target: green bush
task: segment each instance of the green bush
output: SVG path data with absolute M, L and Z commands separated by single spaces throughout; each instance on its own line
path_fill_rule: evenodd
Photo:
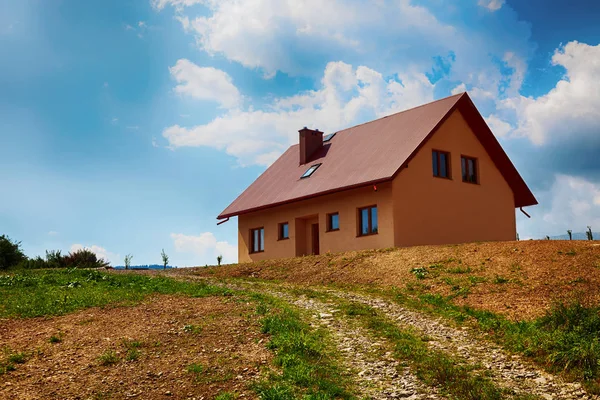
M 17 265 L 22 262 L 26 260 L 27 258 L 21 249 L 21 242 L 13 242 L 9 237 L 5 235 L 0 235 L 0 270 L 9 268 Z

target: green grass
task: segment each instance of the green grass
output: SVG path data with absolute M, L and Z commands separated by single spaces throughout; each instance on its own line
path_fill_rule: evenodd
M 114 350 L 110 349 L 102 353 L 98 358 L 100 365 L 107 366 L 115 364 L 119 362 L 119 358 L 117 354 Z
M 189 324 L 187 325 L 185 325 L 183 329 L 184 331 L 184 332 L 193 334 L 197 335 L 201 333 L 202 331 L 202 327 L 197 325 Z
M 498 314 L 488 311 L 475 309 L 467 306 L 457 306 L 451 303 L 451 297 L 422 293 L 416 296 L 408 296 L 400 291 L 395 293 L 394 298 L 400 304 L 423 311 L 431 312 L 453 320 L 460 324 L 471 321 L 481 330 L 507 350 L 525 355 L 552 373 L 564 373 L 566 377 L 583 383 L 589 393 L 600 394 L 600 307 L 585 307 L 576 299 L 567 303 L 556 303 L 543 317 L 530 321 L 511 321 Z
M 198 363 L 195 363 L 188 365 L 186 369 L 187 372 L 195 375 L 199 375 L 203 373 L 205 369 L 204 366 Z
M 372 307 L 359 303 L 349 302 L 343 302 L 339 305 L 346 315 L 358 318 L 360 322 L 377 336 L 385 338 L 394 345 L 396 358 L 409 363 L 418 378 L 428 385 L 440 387 L 443 391 L 454 398 L 469 400 L 496 400 L 508 398 L 536 398 L 531 396 L 523 397 L 516 396 L 506 390 L 495 385 L 490 379 L 486 377 L 484 371 L 478 371 L 476 366 L 461 364 L 461 360 L 442 352 L 428 348 L 426 340 L 413 330 L 400 328 L 393 322 L 380 314 Z
M 348 399 L 353 398 L 346 389 L 347 383 L 340 373 L 336 361 L 334 347 L 326 331 L 313 329 L 304 321 L 300 313 L 286 304 L 273 298 L 260 295 L 254 295 L 259 301 L 257 308 L 257 314 L 261 316 L 262 332 L 271 336 L 267 347 L 275 353 L 274 364 L 280 368 L 280 373 L 271 372 L 268 378 L 255 385 L 255 390 L 261 399 L 292 399 L 296 398 L 311 399 Z
M 163 277 L 154 277 L 132 274 L 110 274 L 92 270 L 67 269 L 63 270 L 27 270 L 17 271 L 8 275 L 0 275 L 0 318 L 31 317 L 66 314 L 80 309 L 111 304 L 124 305 L 137 304 L 151 294 L 173 294 L 178 293 L 194 297 L 232 294 L 228 289 L 210 285 L 200 282 L 185 282 Z
M 125 361 L 134 361 L 138 360 L 141 355 L 140 349 L 143 345 L 142 341 L 134 340 L 123 340 L 123 345 L 126 350 Z
M 215 400 L 233 400 L 236 398 L 235 394 L 234 394 L 227 392 L 221 392 L 223 393 L 219 393 L 215 398 Z
M 56 334 L 58 335 L 53 335 L 49 338 L 48 342 L 53 344 L 62 342 L 62 335 L 60 334 Z

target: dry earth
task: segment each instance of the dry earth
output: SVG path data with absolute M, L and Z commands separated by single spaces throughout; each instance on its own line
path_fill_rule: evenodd
M 17 364 L 17 369 L 0 377 L 0 399 L 195 399 L 211 399 L 222 391 L 236 392 L 241 398 L 255 398 L 248 386 L 259 374 L 262 366 L 270 362 L 271 354 L 264 346 L 265 337 L 260 334 L 260 329 L 250 316 L 254 306 L 222 297 L 194 298 L 175 296 L 156 296 L 135 307 L 94 308 L 59 317 L 47 318 L 0 320 L 0 335 L 3 347 L 26 352 L 28 356 L 25 364 Z M 141 343 L 139 359 L 126 362 L 126 341 L 137 341 Z M 98 357 L 108 350 L 115 350 L 120 360 L 115 364 L 102 366 Z M 201 364 L 205 370 L 198 375 L 185 371 L 190 364 Z M 54 335 L 62 338 L 61 343 L 50 343 L 49 338 Z

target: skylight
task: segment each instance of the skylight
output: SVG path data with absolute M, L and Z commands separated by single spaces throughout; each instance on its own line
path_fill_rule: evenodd
M 331 133 L 333 134 L 329 134 L 325 136 L 324 135 L 323 142 L 327 142 L 331 140 L 334 137 L 336 133 Z
M 316 165 L 312 165 L 301 177 L 301 179 L 310 177 L 321 165 L 322 164 L 314 164 Z

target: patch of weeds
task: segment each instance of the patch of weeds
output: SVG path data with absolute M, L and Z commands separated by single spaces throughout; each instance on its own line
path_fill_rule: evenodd
M 468 281 L 473 285 L 486 282 L 488 280 L 484 277 L 472 276 L 468 276 Z
M 432 287 L 430 286 L 420 282 L 407 282 L 405 286 L 407 291 L 420 293 L 428 291 Z
M 571 256 L 575 256 L 577 254 L 575 250 L 573 249 L 570 250 L 565 253 L 565 255 Z
M 15 370 L 16 368 L 13 363 L 7 362 L 0 362 L 0 376 L 7 373 Z
M 439 263 L 434 263 L 429 266 L 430 269 L 443 269 L 443 264 Z
M 233 400 L 237 397 L 235 394 L 228 392 L 220 392 L 215 398 L 215 400 Z
M 63 334 L 61 333 L 57 333 L 59 334 L 53 335 L 51 336 L 48 341 L 53 344 L 59 343 L 63 342 L 62 341 Z
M 509 282 L 509 279 L 503 277 L 499 275 L 496 275 L 493 281 L 494 284 L 504 284 Z
M 141 351 L 139 350 L 143 345 L 142 341 L 135 340 L 131 340 L 123 339 L 123 345 L 127 351 L 125 357 L 125 361 L 134 361 L 138 360 L 141 355 Z
M 471 273 L 472 271 L 473 270 L 469 267 L 463 268 L 465 267 L 454 267 L 456 268 L 451 268 L 447 270 L 448 273 L 455 274 L 462 274 Z
M 187 372 L 193 374 L 197 376 L 203 373 L 205 369 L 203 365 L 198 363 L 195 363 L 188 365 L 186 369 Z
M 26 353 L 24 352 L 18 352 L 14 353 L 10 352 L 6 358 L 8 364 L 22 364 L 26 362 L 28 357 Z
M 416 268 L 412 268 L 410 272 L 414 274 L 417 279 L 421 280 L 426 278 L 428 274 L 429 273 L 427 269 L 422 267 L 418 267 Z
M 188 324 L 183 327 L 183 331 L 187 333 L 189 333 L 197 335 L 201 333 L 202 331 L 202 327 L 197 325 L 192 324 Z
M 516 263 L 512 263 L 510 268 L 511 272 L 517 272 L 522 270 L 522 266 Z
M 119 362 L 119 358 L 117 354 L 114 350 L 110 349 L 108 349 L 99 356 L 98 359 L 100 365 L 107 366 L 115 364 Z

